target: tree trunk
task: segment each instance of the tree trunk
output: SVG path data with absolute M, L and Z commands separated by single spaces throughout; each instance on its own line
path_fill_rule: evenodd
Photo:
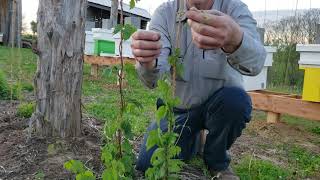
M 16 27 L 17 29 L 16 22 L 17 6 L 15 5 L 17 5 L 16 1 L 12 0 L 11 8 L 10 23 L 9 41 L 8 43 L 9 47 L 13 47 L 15 46 L 16 32 Z
M 22 25 L 22 0 L 16 0 L 16 23 L 15 42 L 16 47 L 21 48 L 21 43 L 22 43 L 21 39 Z
M 21 45 L 21 39 L 22 19 L 22 4 L 21 0 L 0 0 L 0 30 L 3 34 L 3 43 L 12 47 L 20 47 Z
M 0 32 L 4 33 L 5 31 L 6 24 L 7 20 L 8 11 L 7 7 L 8 9 L 8 4 L 7 0 L 0 0 Z
M 39 1 L 37 32 L 38 30 L 38 43 L 39 57 L 37 73 L 35 77 L 36 95 L 37 102 L 36 111 L 33 115 L 32 119 L 36 121 L 37 131 L 41 136 L 50 136 L 71 137 L 81 135 L 81 94 L 83 66 L 83 56 L 85 37 L 85 25 L 87 0 L 66 0 L 44 1 Z
M 112 0 L 111 10 L 110 14 L 110 18 L 108 22 L 108 27 L 106 28 L 110 29 L 116 26 L 117 25 L 118 17 L 118 7 L 119 3 L 118 0 Z

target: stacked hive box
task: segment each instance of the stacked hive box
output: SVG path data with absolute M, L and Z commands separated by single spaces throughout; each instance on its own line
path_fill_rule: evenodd
M 296 50 L 301 53 L 300 54 L 300 62 L 299 60 L 300 69 L 303 69 L 305 72 L 304 77 L 303 94 L 302 96 L 303 100 L 315 102 L 320 102 L 320 44 L 306 45 L 302 45 L 298 44 Z
M 256 76 L 252 77 L 250 76 L 243 76 L 243 81 L 245 90 L 248 91 L 261 90 L 266 89 L 267 80 L 267 76 L 268 68 L 272 66 L 273 60 L 273 53 L 277 52 L 275 47 L 266 46 L 265 48 L 267 52 L 267 55 L 265 63 L 263 68 L 260 74 Z

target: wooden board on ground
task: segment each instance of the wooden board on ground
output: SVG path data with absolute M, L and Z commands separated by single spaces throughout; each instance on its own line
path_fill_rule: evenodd
M 296 95 L 292 95 L 280 93 L 271 92 L 267 91 L 253 91 L 248 93 L 251 96 L 254 109 L 263 111 L 268 112 L 268 122 L 273 123 L 278 122 L 281 114 L 285 114 L 298 117 L 314 120 L 320 121 L 320 103 L 310 102 L 302 100 L 300 96 Z
M 88 55 L 84 55 L 84 59 L 85 63 L 91 64 L 91 75 L 96 78 L 98 77 L 98 67 L 101 66 L 110 66 L 117 65 L 121 64 L 121 61 L 120 57 L 112 57 L 100 56 Z M 124 63 L 129 64 L 135 64 L 135 59 L 131 58 L 124 57 Z

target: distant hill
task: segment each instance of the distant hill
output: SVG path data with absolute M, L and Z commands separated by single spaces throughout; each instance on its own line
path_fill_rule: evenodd
M 268 10 L 270 11 L 266 11 L 266 15 L 265 16 L 265 11 L 256 11 L 252 12 L 253 15 L 256 20 L 257 20 L 258 26 L 262 27 L 265 21 L 267 22 L 270 21 L 274 21 L 279 20 L 285 17 L 294 16 L 295 14 L 295 10 Z M 301 10 L 297 10 L 297 13 L 300 14 L 305 13 L 303 12 L 308 11 L 308 10 L 305 9 Z

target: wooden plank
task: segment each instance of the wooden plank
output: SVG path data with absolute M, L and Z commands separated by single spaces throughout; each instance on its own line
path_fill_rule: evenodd
M 102 65 L 110 65 L 108 66 L 115 65 L 119 65 L 121 63 L 120 58 L 121 57 L 108 57 L 96 56 L 84 55 L 84 61 L 89 64 Z M 129 58 L 124 58 L 124 62 L 127 63 L 131 64 L 135 64 L 135 59 Z
M 274 124 L 275 123 L 279 123 L 280 122 L 280 118 L 281 114 L 272 112 L 267 112 L 267 123 Z
M 249 92 L 250 97 L 251 96 L 254 109 L 269 112 L 284 114 L 300 117 L 308 119 L 320 121 L 320 103 L 311 102 L 305 101 L 302 100 L 300 96 L 296 96 L 292 97 L 283 95 L 276 93 L 272 93 L 268 92 L 264 93 L 263 91 L 252 91 L 254 92 Z

